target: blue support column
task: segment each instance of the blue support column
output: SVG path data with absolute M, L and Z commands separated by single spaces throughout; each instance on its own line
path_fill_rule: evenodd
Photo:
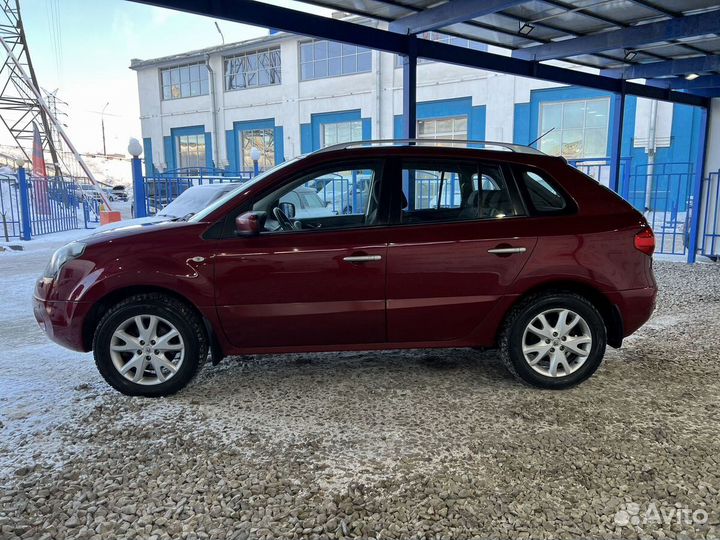
M 135 217 L 146 217 L 147 215 L 146 196 L 144 178 L 142 172 L 142 164 L 139 157 L 133 157 L 131 161 L 134 196 L 134 201 Z
M 20 200 L 21 224 L 21 240 L 29 241 L 32 237 L 31 222 L 31 215 L 29 191 L 29 187 L 25 167 L 19 167 L 17 172 Z
M 693 196 L 692 211 L 689 235 L 688 260 L 689 265 L 695 263 L 699 236 L 699 230 L 701 206 L 701 201 L 705 162 L 709 134 L 708 109 L 704 108 L 701 110 L 700 125 L 700 133 L 702 133 L 703 138 L 698 151 L 695 164 L 695 175 L 693 189 Z
M 615 192 L 619 192 L 620 186 L 622 155 L 622 134 L 624 122 L 625 98 L 625 93 L 620 93 L 614 100 L 613 121 L 611 135 L 611 174 L 609 187 Z
M 408 54 L 403 57 L 403 115 L 402 119 L 404 136 L 409 139 L 415 139 L 417 135 L 417 97 L 416 93 L 417 87 L 417 38 L 410 36 Z M 410 210 L 415 208 L 415 184 L 414 180 L 407 172 L 403 172 L 402 182 L 404 191 L 407 195 Z
M 416 38 L 411 37 L 409 41 L 409 50 L 407 55 L 403 56 L 403 85 L 402 90 L 403 94 L 403 132 L 405 137 L 409 139 L 416 139 L 417 99 L 416 95 L 417 79 L 417 65 Z

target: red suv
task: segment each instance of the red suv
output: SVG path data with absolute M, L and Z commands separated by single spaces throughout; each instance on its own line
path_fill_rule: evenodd
M 185 387 L 209 354 L 215 364 L 227 355 L 347 350 L 470 347 L 498 347 L 506 367 L 523 382 L 546 388 L 566 388 L 587 379 L 599 366 L 607 344 L 616 347 L 651 317 L 657 290 L 652 270 L 653 234 L 644 217 L 614 193 L 568 165 L 562 158 L 546 156 L 531 148 L 494 143 L 387 141 L 344 144 L 285 162 L 247 182 L 187 220 L 142 227 L 122 228 L 72 243 L 55 252 L 33 295 L 35 316 L 48 335 L 63 346 L 80 351 L 93 350 L 98 369 L 109 384 L 126 395 L 165 396 Z M 347 183 L 347 193 L 353 193 L 353 213 L 322 212 L 316 217 L 300 217 L 293 201 L 309 186 L 320 193 L 328 180 Z

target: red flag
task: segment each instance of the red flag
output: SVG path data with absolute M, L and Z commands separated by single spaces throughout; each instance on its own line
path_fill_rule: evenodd
M 47 173 L 40 134 L 37 125 L 33 121 L 33 140 L 32 163 L 32 174 L 34 182 L 34 194 L 37 212 L 44 214 L 50 214 L 50 204 L 48 194 L 48 184 Z

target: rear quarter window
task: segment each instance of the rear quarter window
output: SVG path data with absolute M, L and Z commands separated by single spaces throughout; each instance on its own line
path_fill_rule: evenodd
M 538 213 L 564 213 L 569 207 L 567 200 L 560 190 L 554 186 L 553 182 L 544 175 L 536 170 L 522 169 L 518 169 L 516 172 L 523 187 L 531 207 Z

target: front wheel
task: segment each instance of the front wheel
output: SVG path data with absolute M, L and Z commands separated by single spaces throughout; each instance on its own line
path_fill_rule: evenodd
M 173 394 L 187 385 L 207 356 L 207 340 L 202 321 L 185 303 L 163 294 L 152 293 L 135 295 L 117 304 L 104 315 L 95 332 L 93 348 L 97 368 L 108 383 L 123 394 L 134 396 L 158 397 Z
M 567 292 L 540 293 L 529 297 L 513 309 L 507 319 L 500 340 L 500 352 L 502 360 L 511 373 L 525 383 L 542 388 L 563 389 L 576 385 L 588 378 L 597 370 L 604 356 L 607 340 L 605 324 L 598 310 L 585 297 Z

